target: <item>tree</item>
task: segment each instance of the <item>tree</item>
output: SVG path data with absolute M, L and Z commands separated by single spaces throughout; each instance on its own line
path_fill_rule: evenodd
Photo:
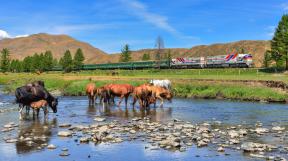
M 124 46 L 121 51 L 122 51 L 121 54 L 120 58 L 120 62 L 127 62 L 131 61 L 131 52 L 128 44 L 124 45 Z
M 73 62 L 72 58 L 71 53 L 69 50 L 66 50 L 65 54 L 64 52 L 64 55 L 60 60 L 61 65 L 64 71 L 67 72 L 71 72 L 74 66 L 73 67 Z
M 44 67 L 44 71 L 47 71 L 52 70 L 53 66 L 54 66 L 53 61 L 54 61 L 53 56 L 51 51 L 46 51 L 44 54 L 44 61 L 43 59 Z
M 30 72 L 34 70 L 33 64 L 32 61 L 33 63 L 33 58 L 30 56 L 28 56 L 24 58 L 22 65 L 24 71 L 26 72 Z
M 271 42 L 271 45 L 272 57 L 275 61 L 277 66 L 280 66 L 284 60 L 286 64 L 286 70 L 288 70 L 288 14 L 284 14 L 282 17 L 274 34 L 274 36 Z
M 264 55 L 263 65 L 265 68 L 269 67 L 270 64 L 272 59 L 271 55 L 271 51 L 269 50 L 267 50 Z
M 142 57 L 142 60 L 145 61 L 150 60 L 150 54 L 148 53 L 144 53 Z
M 2 71 L 3 72 L 7 72 L 9 70 L 10 58 L 9 59 L 10 54 L 9 50 L 6 48 L 4 48 L 1 52 L 1 58 L 0 67 Z
M 84 63 L 83 62 L 85 59 L 84 55 L 81 49 L 79 48 L 78 48 L 74 56 L 74 66 L 76 70 L 81 70 Z
M 164 42 L 163 40 L 159 35 L 156 40 L 155 46 L 156 50 L 155 59 L 157 62 L 157 66 L 160 70 L 161 61 L 160 63 L 163 52 L 164 48 Z
M 22 62 L 16 59 L 17 60 L 13 59 L 10 64 L 9 70 L 12 72 L 23 72 L 22 63 Z

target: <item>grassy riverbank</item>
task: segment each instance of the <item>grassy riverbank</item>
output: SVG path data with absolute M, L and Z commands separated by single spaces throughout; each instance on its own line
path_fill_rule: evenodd
M 59 72 L 45 73 L 38 75 L 30 73 L 14 73 L 0 74 L 0 84 L 6 84 L 5 91 L 8 92 L 13 92 L 17 87 L 32 81 L 35 80 L 44 80 L 48 90 L 66 95 L 84 95 L 85 86 L 91 79 L 98 87 L 108 83 L 128 83 L 136 86 L 149 81 L 151 79 L 170 79 L 173 83 L 173 91 L 175 96 L 184 97 L 207 98 L 230 99 L 254 101 L 283 102 L 287 102 L 288 96 L 287 92 L 282 90 L 268 87 L 258 83 L 249 83 L 249 80 L 275 80 L 287 83 L 288 79 L 286 74 L 271 74 L 260 72 L 254 69 L 211 69 L 205 70 L 147 70 L 133 71 L 117 70 L 118 75 L 114 76 L 111 75 L 112 71 L 86 71 L 79 73 L 73 73 L 63 74 Z M 232 82 L 232 80 L 246 80 L 246 82 Z

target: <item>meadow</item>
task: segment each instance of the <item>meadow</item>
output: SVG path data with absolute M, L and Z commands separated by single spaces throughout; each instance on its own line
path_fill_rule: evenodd
M 173 94 L 178 97 L 199 98 L 205 98 L 230 99 L 252 101 L 279 102 L 287 102 L 288 96 L 287 91 L 268 87 L 254 81 L 263 80 L 281 81 L 287 84 L 288 82 L 288 75 L 284 73 L 271 73 L 263 72 L 258 69 L 200 69 L 172 70 L 166 69 L 168 70 L 115 70 L 111 71 L 107 70 L 99 70 L 75 72 L 71 73 L 51 72 L 43 73 L 39 75 L 32 73 L 10 73 L 0 74 L 0 84 L 5 85 L 4 91 L 8 93 L 13 93 L 16 88 L 32 81 L 37 80 L 41 80 L 45 81 L 45 85 L 49 91 L 60 93 L 62 95 L 70 95 L 72 96 L 85 95 L 85 86 L 88 82 L 93 81 L 99 87 L 109 83 L 128 83 L 136 86 L 148 82 L 152 79 L 168 79 L 172 81 L 173 85 Z

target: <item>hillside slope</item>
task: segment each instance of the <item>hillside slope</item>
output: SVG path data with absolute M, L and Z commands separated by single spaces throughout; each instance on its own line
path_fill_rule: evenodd
M 11 53 L 11 58 L 16 59 L 22 59 L 27 56 L 32 55 L 35 53 L 39 53 L 44 52 L 48 50 L 52 51 L 53 55 L 58 59 L 63 56 L 65 51 L 69 49 L 73 55 L 77 49 L 80 48 L 83 50 L 85 58 L 85 63 L 101 63 L 106 61 L 108 57 L 107 54 L 99 49 L 92 46 L 90 44 L 78 41 L 69 36 L 65 35 L 54 35 L 44 34 L 36 34 L 26 37 L 7 39 L 0 40 L 0 49 L 4 48 L 8 48 Z

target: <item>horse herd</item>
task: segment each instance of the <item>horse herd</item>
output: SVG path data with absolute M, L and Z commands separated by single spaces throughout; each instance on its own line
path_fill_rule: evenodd
M 168 80 L 152 80 L 148 83 L 144 84 L 135 87 L 129 84 L 108 84 L 101 87 L 96 87 L 96 85 L 91 82 L 86 85 L 86 92 L 89 101 L 89 105 L 94 105 L 98 96 L 102 105 L 103 103 L 103 107 L 108 104 L 115 104 L 114 97 L 120 97 L 118 105 L 119 107 L 124 98 L 125 100 L 125 105 L 127 108 L 127 102 L 130 95 L 133 97 L 133 103 L 132 101 L 133 109 L 138 99 L 138 101 L 141 109 L 149 109 L 150 104 L 154 104 L 154 108 L 155 107 L 157 99 L 161 100 L 161 105 L 163 105 L 164 99 L 171 101 L 173 96 L 171 90 L 171 82 Z M 22 118 L 22 112 L 25 107 L 26 109 L 26 114 L 30 115 L 29 114 L 30 108 L 34 109 L 33 110 L 33 119 L 36 111 L 37 118 L 42 107 L 45 117 L 48 112 L 47 106 L 49 106 L 55 114 L 57 111 L 58 99 L 52 96 L 46 89 L 43 81 L 36 81 L 17 88 L 15 92 L 16 101 L 19 105 L 20 118 Z
M 134 106 L 138 99 L 138 101 L 141 108 L 148 109 L 150 105 L 150 104 L 154 104 L 155 107 L 157 99 L 161 99 L 161 105 L 163 105 L 164 99 L 171 101 L 171 100 L 173 96 L 171 90 L 171 82 L 168 80 L 151 80 L 150 83 L 143 84 L 135 87 L 129 84 L 108 84 L 98 88 L 96 86 L 94 83 L 90 83 L 86 85 L 86 93 L 88 97 L 90 106 L 94 104 L 98 96 L 100 99 L 100 103 L 104 105 L 109 103 L 110 105 L 111 103 L 115 104 L 114 97 L 120 97 L 120 99 L 118 105 L 119 107 L 124 98 L 125 100 L 125 105 L 127 108 L 127 102 L 130 95 L 132 95 L 133 99 L 133 100 L 132 104 L 134 109 Z

